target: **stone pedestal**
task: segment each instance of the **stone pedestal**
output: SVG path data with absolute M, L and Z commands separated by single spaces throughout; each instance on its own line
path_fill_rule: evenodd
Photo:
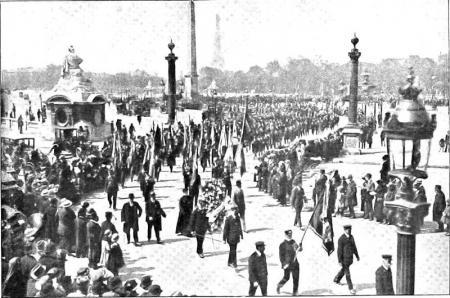
M 359 154 L 361 153 L 361 149 L 359 147 L 359 140 L 361 133 L 362 135 L 362 131 L 359 127 L 355 126 L 345 126 L 342 132 L 344 140 L 343 141 L 343 154 Z

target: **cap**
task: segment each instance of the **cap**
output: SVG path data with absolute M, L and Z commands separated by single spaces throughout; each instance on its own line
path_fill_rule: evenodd
M 106 211 L 105 213 L 105 217 L 112 217 L 113 213 L 110 211 Z
M 134 199 L 135 197 L 133 193 L 129 193 L 128 197 L 131 199 Z
M 352 226 L 348 224 L 343 226 L 344 230 L 347 229 L 351 229 L 352 227 Z
M 152 294 L 159 294 L 163 291 L 159 285 L 151 285 L 149 289 L 149 293 Z
M 77 272 L 77 276 L 81 276 L 89 274 L 89 268 L 87 267 L 82 267 L 78 269 Z
M 255 244 L 256 247 L 262 246 L 265 246 L 265 243 L 262 241 L 259 241 L 255 242 Z
M 152 281 L 152 276 L 148 275 L 141 277 L 141 281 L 140 286 L 144 289 L 145 289 L 149 288 L 152 284 L 153 280 Z
M 122 281 L 119 276 L 115 276 L 110 279 L 109 278 L 108 285 L 109 289 L 112 290 L 117 289 L 115 288 L 121 287 L 122 283 Z
M 388 254 L 383 254 L 382 257 L 383 259 L 392 260 L 392 255 Z
M 129 279 L 131 280 L 127 280 L 124 286 L 124 289 L 128 291 L 130 291 L 136 288 L 137 284 L 137 282 L 133 279 Z
M 291 234 L 292 234 L 292 230 L 290 229 L 286 230 L 284 232 L 286 235 Z

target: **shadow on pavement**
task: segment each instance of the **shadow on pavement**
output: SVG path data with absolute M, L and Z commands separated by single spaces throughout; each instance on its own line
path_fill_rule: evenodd
M 229 254 L 228 253 L 230 252 L 227 250 L 222 250 L 224 251 L 207 252 L 204 253 L 205 258 L 216 256 Z
M 271 228 L 257 228 L 253 229 L 248 229 L 247 232 L 249 233 L 263 231 L 270 230 L 274 230 Z
M 362 284 L 356 284 L 355 283 L 354 288 L 358 291 L 366 289 L 374 289 L 375 287 L 375 283 L 364 283 Z
M 300 295 L 303 296 L 313 296 L 317 295 L 334 294 L 333 292 L 328 289 L 313 289 L 315 290 L 310 290 L 301 292 Z

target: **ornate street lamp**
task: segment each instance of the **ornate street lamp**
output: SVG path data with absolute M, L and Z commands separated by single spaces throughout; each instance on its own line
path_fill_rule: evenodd
M 419 232 L 424 218 L 428 213 L 429 203 L 414 203 L 414 192 L 412 188 L 414 180 L 427 178 L 427 169 L 430 153 L 431 140 L 436 126 L 436 115 L 429 116 L 424 107 L 418 100 L 418 95 L 422 90 L 417 85 L 412 67 L 407 78 L 407 85 L 398 89 L 403 98 L 399 100 L 396 108 L 391 117 L 386 122 L 383 129 L 387 140 L 388 153 L 390 160 L 390 168 L 389 175 L 400 179 L 401 186 L 397 193 L 395 200 L 385 202 L 385 206 L 392 212 L 392 219 L 397 227 L 397 294 L 403 294 L 410 295 L 414 294 L 415 256 L 415 235 Z

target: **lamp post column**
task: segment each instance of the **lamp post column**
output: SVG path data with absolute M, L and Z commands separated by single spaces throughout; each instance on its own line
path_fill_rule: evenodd
M 359 57 L 361 56 L 361 52 L 355 47 L 360 40 L 355 36 L 351 41 L 354 47 L 349 53 L 349 56 L 351 60 L 352 65 L 350 85 L 349 109 L 348 114 L 349 124 L 357 125 L 357 107 L 358 85 L 358 71 Z
M 169 55 L 165 58 L 168 62 L 168 118 L 168 123 L 173 124 L 175 120 L 176 97 L 176 82 L 175 61 L 178 59 L 172 51 L 175 46 L 172 41 L 167 45 L 170 50 Z

